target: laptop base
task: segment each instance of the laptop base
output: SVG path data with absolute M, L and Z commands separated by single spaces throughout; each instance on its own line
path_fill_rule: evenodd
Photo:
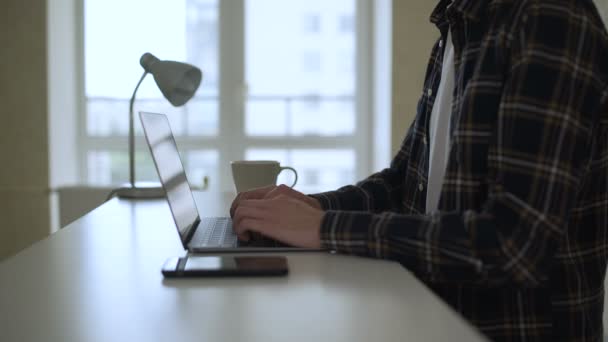
M 154 182 L 136 182 L 134 186 L 129 183 L 123 185 L 121 188 L 115 189 L 112 191 L 116 196 L 120 198 L 139 199 L 146 199 L 165 198 L 165 191 L 162 186 L 158 183 Z

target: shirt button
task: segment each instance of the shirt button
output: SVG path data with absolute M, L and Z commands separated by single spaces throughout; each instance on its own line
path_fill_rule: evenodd
M 420 190 L 418 191 L 423 191 L 424 189 L 424 185 L 421 183 L 419 183 L 418 189 Z
M 427 94 L 429 97 L 432 96 L 433 92 L 431 88 L 428 88 L 427 90 Z
M 443 45 L 443 40 L 440 40 L 439 43 L 439 44 L 440 49 Z

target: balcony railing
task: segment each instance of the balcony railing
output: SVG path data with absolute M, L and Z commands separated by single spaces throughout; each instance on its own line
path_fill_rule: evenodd
M 246 134 L 250 136 L 291 136 L 314 135 L 328 136 L 353 134 L 355 129 L 356 115 L 354 109 L 354 96 L 350 95 L 331 96 L 311 95 L 298 95 L 296 96 L 249 96 L 246 101 L 245 118 Z M 187 105 L 177 108 L 173 107 L 164 99 L 137 99 L 135 106 L 136 111 L 143 110 L 165 113 L 170 117 L 175 136 L 216 136 L 219 132 L 219 105 L 217 96 L 196 96 Z M 128 132 L 128 99 L 104 97 L 87 97 L 86 135 L 93 137 L 107 137 L 126 136 Z

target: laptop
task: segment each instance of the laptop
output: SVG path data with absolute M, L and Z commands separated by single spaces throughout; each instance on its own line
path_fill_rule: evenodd
M 200 217 L 177 147 L 169 122 L 166 115 L 146 112 L 139 112 L 140 118 L 151 154 L 162 185 L 166 193 L 166 197 L 179 235 L 185 249 L 192 253 L 229 252 L 275 252 L 298 251 L 314 251 L 312 249 L 293 247 L 259 235 L 247 242 L 239 241 L 232 228 L 232 220 L 228 217 Z

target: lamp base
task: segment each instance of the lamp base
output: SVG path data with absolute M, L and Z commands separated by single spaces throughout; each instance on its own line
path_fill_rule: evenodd
M 131 184 L 126 184 L 120 188 L 114 190 L 115 195 L 120 198 L 139 199 L 156 199 L 165 197 L 165 191 L 163 187 L 159 183 L 155 182 L 136 182 L 134 186 L 129 185 Z

